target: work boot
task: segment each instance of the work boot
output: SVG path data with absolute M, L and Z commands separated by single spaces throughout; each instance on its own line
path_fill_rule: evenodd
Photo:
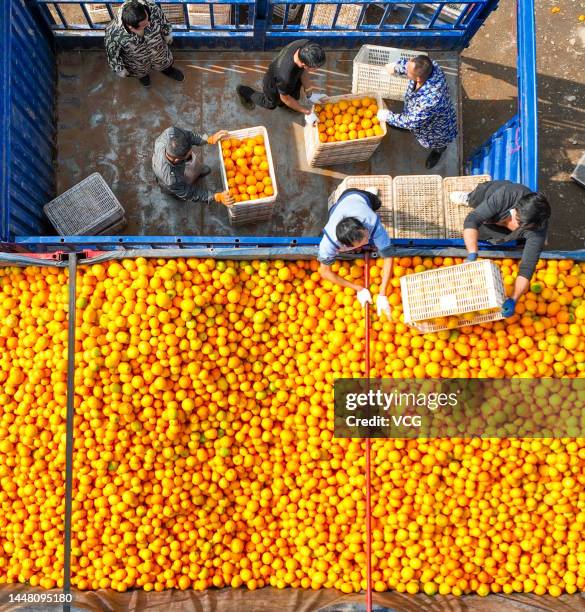
M 145 87 L 150 87 L 151 83 L 150 76 L 148 75 L 144 76 L 139 78 L 139 82 Z
M 426 161 L 425 166 L 428 170 L 436 166 L 440 159 L 444 150 L 440 150 L 432 149 Z
M 451 203 L 466 206 L 468 203 L 469 193 L 461 191 L 454 191 L 449 196 Z
M 181 82 L 185 79 L 183 72 L 177 69 L 172 66 L 171 66 L 161 71 L 164 75 L 172 79 Z
M 243 85 L 239 85 L 236 89 L 240 104 L 247 110 L 251 111 L 255 109 L 255 104 L 250 98 L 251 94 L 255 91 L 253 89 L 247 86 Z

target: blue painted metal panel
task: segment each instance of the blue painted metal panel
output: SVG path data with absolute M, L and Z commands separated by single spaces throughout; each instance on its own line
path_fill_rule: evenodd
M 34 235 L 44 232 L 46 228 L 41 207 L 54 196 L 55 184 L 52 162 L 54 149 L 55 123 L 54 113 L 55 95 L 55 59 L 52 47 L 53 42 L 33 9 L 23 0 L 6 0 L 2 4 L 2 87 L 2 130 L 0 136 L 2 143 L 2 188 L 0 202 L 2 212 L 0 233 L 4 241 L 14 235 Z
M 489 14 L 497 7 L 498 0 L 464 0 L 460 4 L 467 6 L 456 20 L 445 16 L 444 9 L 450 3 L 443 1 L 413 0 L 407 3 L 396 0 L 358 0 L 351 2 L 336 0 L 311 0 L 301 3 L 290 0 L 162 0 L 161 6 L 178 5 L 183 9 L 184 18 L 174 25 L 177 41 L 184 47 L 206 47 L 225 46 L 229 43 L 242 47 L 267 50 L 287 44 L 293 38 L 305 37 L 316 38 L 326 47 L 351 48 L 377 39 L 387 44 L 431 50 L 456 50 L 464 48 Z M 33 0 L 41 8 L 48 24 L 64 48 L 101 46 L 106 23 L 96 23 L 91 14 L 92 2 L 80 2 L 76 0 Z M 231 22 L 227 24 L 211 23 L 194 25 L 190 23 L 188 6 L 208 7 L 231 6 Z M 82 8 L 82 17 L 74 24 L 66 16 L 68 4 Z M 103 4 L 112 12 L 111 6 L 121 0 L 104 0 Z M 300 4 L 304 7 L 301 13 L 295 8 Z M 49 6 L 54 9 L 53 15 L 48 11 Z
M 538 187 L 538 123 L 537 106 L 538 102 L 536 64 L 536 40 L 534 14 L 534 0 L 519 0 L 517 16 L 517 68 L 518 90 L 518 113 L 496 131 L 487 142 L 472 153 L 466 164 L 468 173 L 473 174 L 490 174 L 495 179 L 505 179 L 522 183 L 536 191 Z

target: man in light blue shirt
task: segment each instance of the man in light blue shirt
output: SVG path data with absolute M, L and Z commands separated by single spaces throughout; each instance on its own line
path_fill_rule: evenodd
M 391 241 L 376 212 L 380 205 L 380 201 L 377 196 L 377 189 L 366 190 L 350 189 L 345 191 L 329 211 L 329 216 L 318 251 L 319 271 L 322 277 L 332 282 L 355 290 L 360 304 L 372 303 L 372 298 L 368 289 L 341 277 L 332 271 L 331 265 L 339 253 L 354 251 L 369 244 L 376 248 L 380 256 L 384 258 L 384 263 L 380 291 L 376 301 L 378 315 L 385 314 L 390 318 L 390 307 L 385 294 L 391 275 L 393 263 Z

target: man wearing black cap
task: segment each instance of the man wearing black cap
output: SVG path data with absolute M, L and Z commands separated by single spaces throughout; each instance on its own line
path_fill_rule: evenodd
M 196 160 L 192 150 L 193 146 L 213 145 L 228 134 L 225 130 L 219 131 L 211 136 L 201 135 L 174 126 L 165 130 L 156 140 L 152 160 L 153 170 L 162 192 L 186 201 L 197 201 L 209 203 L 216 202 L 228 206 L 233 204 L 234 200 L 229 191 L 219 192 L 210 191 L 194 184 L 201 178 L 209 174 L 211 170 L 208 166 L 200 163 Z

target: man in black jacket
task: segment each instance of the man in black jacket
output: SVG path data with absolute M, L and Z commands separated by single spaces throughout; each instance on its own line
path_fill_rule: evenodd
M 531 278 L 545 243 L 547 230 L 551 209 L 547 199 L 540 193 L 535 193 L 525 186 L 507 181 L 490 181 L 479 185 L 471 193 L 453 192 L 450 196 L 452 202 L 469 206 L 475 209 L 465 218 L 463 236 L 468 253 L 467 261 L 475 261 L 478 256 L 478 238 L 497 244 L 514 240 L 524 242 L 524 249 L 512 296 L 503 303 L 502 312 L 506 318 L 514 314 L 516 302 L 529 288 Z
M 302 86 L 310 102 L 317 103 L 323 98 L 324 94 L 312 93 L 313 86 L 309 74 L 325 64 L 325 52 L 319 44 L 305 39 L 300 39 L 291 43 L 282 49 L 271 63 L 263 79 L 263 92 L 257 92 L 244 84 L 237 87 L 237 93 L 241 104 L 248 110 L 254 109 L 255 105 L 272 110 L 279 106 L 284 106 L 308 116 L 311 115 L 311 108 L 305 108 L 299 101 Z

